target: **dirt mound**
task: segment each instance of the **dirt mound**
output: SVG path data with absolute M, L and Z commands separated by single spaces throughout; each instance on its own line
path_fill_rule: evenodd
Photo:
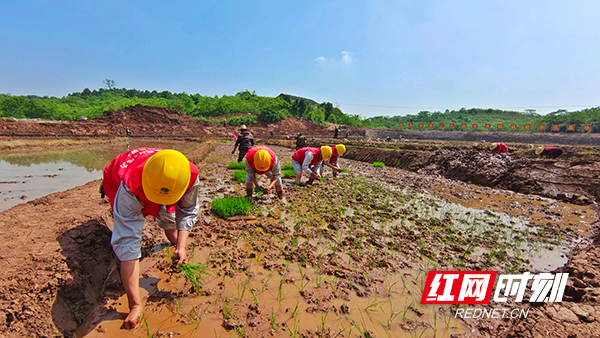
M 128 125 L 133 124 L 137 125 L 146 123 L 153 124 L 181 125 L 191 122 L 190 117 L 182 113 L 178 110 L 173 110 L 168 108 L 162 107 L 145 106 L 138 104 L 139 105 L 127 107 L 118 111 L 112 110 L 106 111 L 101 115 L 91 120 L 91 122 L 124 125 Z
M 239 126 L 228 126 L 224 128 L 222 124 L 204 123 L 199 122 L 192 117 L 184 114 L 179 111 L 161 107 L 138 105 L 118 110 L 110 110 L 95 118 L 83 121 L 64 122 L 0 120 L 0 134 L 9 136 L 16 135 L 44 136 L 51 135 L 112 136 L 125 136 L 127 126 L 133 137 L 176 137 L 187 136 L 191 137 L 214 136 L 226 137 L 239 132 Z M 267 123 L 249 124 L 248 128 L 253 131 L 257 137 L 269 137 L 272 130 L 276 136 L 287 135 L 294 135 L 300 132 L 306 135 L 314 135 L 327 136 L 332 135 L 331 128 L 319 125 L 309 120 L 290 117 L 272 124 Z

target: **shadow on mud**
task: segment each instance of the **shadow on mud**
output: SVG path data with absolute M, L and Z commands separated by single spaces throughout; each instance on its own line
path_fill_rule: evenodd
M 93 308 L 102 298 L 102 286 L 110 271 L 111 264 L 114 260 L 110 244 L 111 231 L 97 220 L 90 220 L 60 235 L 57 239 L 62 249 L 62 253 L 65 257 L 69 270 L 70 277 L 59 288 L 56 300 L 52 307 L 52 317 L 55 325 L 65 337 L 73 337 L 74 332 L 84 321 Z

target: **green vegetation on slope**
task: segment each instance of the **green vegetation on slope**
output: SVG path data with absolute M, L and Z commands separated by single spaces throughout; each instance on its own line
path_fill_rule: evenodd
M 108 110 L 117 110 L 138 104 L 176 109 L 185 114 L 196 117 L 201 122 L 223 123 L 223 118 L 217 118 L 224 115 L 245 113 L 250 115 L 244 116 L 232 116 L 228 118 L 228 125 L 249 124 L 259 122 L 275 122 L 290 116 L 309 119 L 317 123 L 323 123 L 327 122 L 355 126 L 364 126 L 364 122 L 359 115 L 346 115 L 340 109 L 335 107 L 329 102 L 319 104 L 310 100 L 283 94 L 277 97 L 269 97 L 259 96 L 247 90 L 239 92 L 232 96 L 212 97 L 195 94 L 148 91 L 120 88 L 90 90 L 86 88 L 81 92 L 72 93 L 63 98 L 31 96 L 13 96 L 9 94 L 0 94 L 0 117 L 7 118 L 37 118 L 55 120 L 76 120 L 81 117 L 93 118 Z
M 31 95 L 27 96 L 13 96 L 9 94 L 0 94 L 0 118 L 37 118 L 55 120 L 76 120 L 82 117 L 91 118 L 101 115 L 104 111 L 121 109 L 138 104 L 176 109 L 183 113 L 195 117 L 199 122 L 222 123 L 226 115 L 246 113 L 246 115 L 227 116 L 227 123 L 231 125 L 252 124 L 259 122 L 275 122 L 290 116 L 309 119 L 317 123 L 331 123 L 349 126 L 398 129 L 400 123 L 414 123 L 435 124 L 433 130 L 437 130 L 440 123 L 444 123 L 444 130 L 449 130 L 448 125 L 453 123 L 457 126 L 452 130 L 465 130 L 470 131 L 473 124 L 479 124 L 478 131 L 484 131 L 483 125 L 489 122 L 495 130 L 498 124 L 505 124 L 505 131 L 510 131 L 509 124 L 516 124 L 520 127 L 515 131 L 523 131 L 523 124 L 532 124 L 532 131 L 537 131 L 537 124 L 545 124 L 549 132 L 551 124 L 559 124 L 562 132 L 566 131 L 566 124 L 576 124 L 576 132 L 580 132 L 583 124 L 592 124 L 592 132 L 600 132 L 600 107 L 571 112 L 561 109 L 546 115 L 541 115 L 528 108 L 524 112 L 477 108 L 440 111 L 421 111 L 415 115 L 409 114 L 405 116 L 376 116 L 363 119 L 360 115 L 352 115 L 346 114 L 329 102 L 320 103 L 307 99 L 284 94 L 274 97 L 259 96 L 247 90 L 239 92 L 232 96 L 228 95 L 210 97 L 197 94 L 177 93 L 118 88 L 91 90 L 86 88 L 81 92 L 75 92 L 61 98 Z M 459 128 L 462 123 L 468 125 L 466 129 Z

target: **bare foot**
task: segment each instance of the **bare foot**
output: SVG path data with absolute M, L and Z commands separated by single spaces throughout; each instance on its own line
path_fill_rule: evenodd
M 127 317 L 124 321 L 123 325 L 125 329 L 131 329 L 135 328 L 140 321 L 141 317 L 142 317 L 143 307 L 140 305 L 136 306 L 133 306 L 129 313 Z

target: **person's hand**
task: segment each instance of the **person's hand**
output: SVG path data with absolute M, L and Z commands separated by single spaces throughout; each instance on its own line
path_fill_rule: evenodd
M 188 257 L 187 253 L 185 249 L 186 248 L 176 248 L 176 249 L 173 255 L 173 260 L 178 262 L 177 263 L 176 265 L 179 266 L 184 263 L 187 263 Z
M 233 154 L 235 153 L 235 150 L 234 150 L 230 153 Z

